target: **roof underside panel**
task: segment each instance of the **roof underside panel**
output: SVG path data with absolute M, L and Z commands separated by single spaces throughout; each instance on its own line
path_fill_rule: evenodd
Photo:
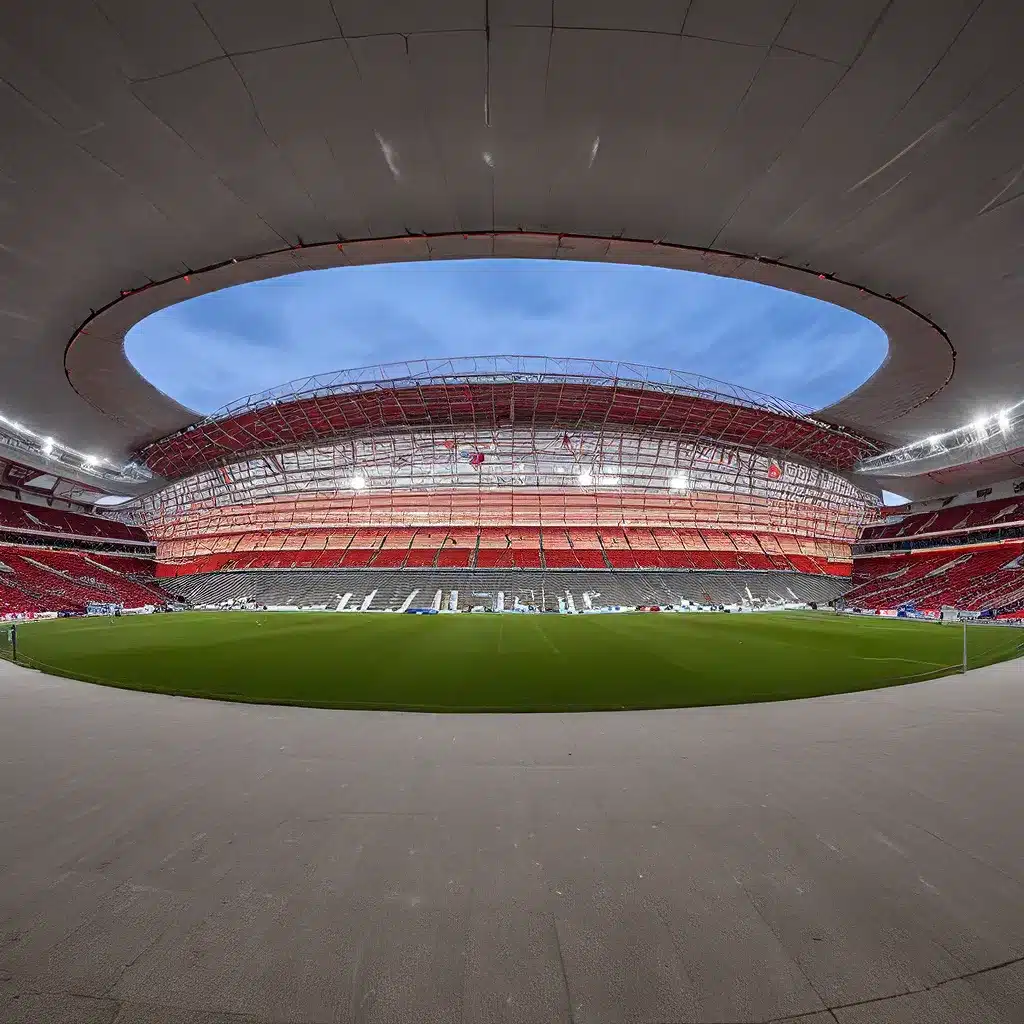
M 929 436 L 1019 400 L 1024 370 L 1018 224 L 1023 179 L 1024 7 L 1017 0 L 825 3 L 814 0 L 557 0 L 330 0 L 170 3 L 153 0 L 18 0 L 6 5 L 0 48 L 4 71 L 0 115 L 4 123 L 0 363 L 18 368 L 0 381 L 0 410 L 38 432 L 116 457 L 195 418 L 140 380 L 119 354 L 126 323 L 98 326 L 90 345 L 64 352 L 79 326 L 124 293 L 188 273 L 313 242 L 334 247 L 338 239 L 408 238 L 407 247 L 363 248 L 365 260 L 490 254 L 486 233 L 616 238 L 759 257 L 811 272 L 807 282 L 774 281 L 810 293 L 817 274 L 902 301 L 942 335 L 929 341 L 890 322 L 891 359 L 869 384 L 828 412 L 828 421 L 902 442 Z M 321 253 L 307 259 L 275 258 L 248 269 L 262 275 L 329 264 Z M 433 248 L 423 235 L 478 236 Z M 174 285 L 152 309 L 187 296 L 190 289 Z M 607 240 L 584 258 L 616 258 Z M 219 287 L 246 278 L 222 272 Z M 585 254 L 555 247 L 556 259 Z

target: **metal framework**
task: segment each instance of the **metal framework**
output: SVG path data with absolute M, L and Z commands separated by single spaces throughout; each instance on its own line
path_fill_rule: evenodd
M 118 466 L 103 457 L 85 454 L 59 440 L 41 435 L 22 423 L 0 414 L 0 454 L 15 460 L 27 457 L 58 477 L 80 480 L 84 479 L 104 488 L 127 484 L 132 485 L 148 483 L 154 477 L 149 469 L 133 461 Z
M 271 534 L 286 548 L 332 548 L 352 543 L 352 529 L 395 528 L 407 534 L 410 528 L 666 527 L 785 534 L 848 548 L 862 522 L 873 515 L 878 499 L 853 483 L 848 469 L 876 443 L 814 420 L 805 410 L 702 377 L 622 363 L 502 357 L 436 361 L 351 371 L 296 382 L 238 403 L 142 452 L 153 469 L 176 479 L 127 509 L 158 543 L 162 560 L 265 547 Z
M 302 397 L 315 397 L 341 393 L 406 387 L 413 384 L 456 383 L 503 383 L 537 381 L 583 382 L 599 387 L 639 386 L 645 389 L 729 399 L 738 404 L 769 409 L 787 415 L 805 415 L 811 410 L 761 393 L 699 374 L 625 361 L 559 357 L 511 355 L 451 357 L 397 362 L 345 369 L 298 379 L 230 403 L 207 418 L 207 422 Z
M 565 431 L 618 429 L 670 434 L 746 450 L 770 451 L 836 470 L 848 470 L 859 461 L 883 449 L 878 442 L 812 418 L 809 411 L 767 396 L 700 376 L 627 363 L 538 357 L 500 356 L 427 361 L 357 369 L 296 381 L 235 403 L 181 431 L 143 448 L 138 457 L 154 472 L 168 479 L 179 479 L 211 467 L 240 462 L 247 457 L 303 449 L 399 431 L 440 430 L 485 431 L 522 424 Z
M 966 459 L 981 461 L 987 458 L 1019 451 L 1024 443 L 1024 401 L 996 413 L 980 416 L 971 423 L 911 444 L 879 453 L 863 460 L 856 468 L 860 474 L 910 476 L 939 469 L 962 465 Z
M 136 510 L 165 558 L 232 549 L 239 535 L 282 531 L 320 537 L 311 546 L 348 542 L 323 534 L 352 527 L 444 527 L 657 526 L 761 531 L 850 543 L 877 500 L 830 470 L 747 452 L 634 434 L 557 435 L 520 428 L 456 441 L 419 434 L 383 435 L 351 445 L 262 457 L 195 475 L 141 501 Z M 248 546 L 264 546 L 250 537 Z

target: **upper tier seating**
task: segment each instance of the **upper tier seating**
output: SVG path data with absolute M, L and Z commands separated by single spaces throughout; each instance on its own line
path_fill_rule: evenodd
M 44 533 L 83 537 L 144 542 L 148 539 L 143 530 L 105 517 L 72 512 L 0 498 L 0 528 L 30 533 Z
M 935 511 L 916 513 L 906 516 L 900 522 L 879 524 L 865 527 L 860 538 L 864 541 L 874 541 L 932 535 L 939 533 L 959 532 L 982 528 L 1024 524 L 1024 495 L 1017 497 L 953 506 Z

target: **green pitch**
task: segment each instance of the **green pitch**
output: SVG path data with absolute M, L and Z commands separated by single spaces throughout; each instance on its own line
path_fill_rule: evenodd
M 334 707 L 466 711 L 544 711 L 695 706 L 797 698 L 872 688 L 935 677 L 960 669 L 963 629 L 909 621 L 852 619 L 814 613 L 565 616 L 489 615 L 431 616 L 239 612 L 61 620 L 21 625 L 18 636 L 20 659 L 54 673 L 130 688 L 221 699 Z M 971 668 L 1016 656 L 1024 631 L 979 626 L 968 629 Z

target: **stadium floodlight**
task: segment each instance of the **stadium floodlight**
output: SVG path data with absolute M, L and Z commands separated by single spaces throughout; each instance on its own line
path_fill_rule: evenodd
M 355 490 L 361 490 L 365 488 L 367 482 L 365 477 L 361 474 L 354 474 L 349 481 L 350 487 Z
M 578 481 L 581 486 L 588 487 L 593 485 L 594 481 L 593 474 L 588 470 L 584 470 L 579 473 L 578 477 Z
M 997 418 L 1000 430 L 1004 433 L 1008 432 L 1010 428 L 1010 421 L 1009 414 L 1004 410 L 999 413 Z
M 612 474 L 603 474 L 598 477 L 598 485 L 607 486 L 615 486 L 619 484 L 619 476 Z
M 83 456 L 83 465 L 86 467 L 92 467 L 97 464 L 98 460 L 95 456 L 89 455 Z
M 936 450 L 942 447 L 941 437 L 938 435 L 934 435 L 928 439 L 928 442 L 932 448 Z
M 688 487 L 688 479 L 686 474 L 679 473 L 671 476 L 669 483 L 670 488 L 674 490 L 686 490 Z
M 46 456 L 50 456 L 54 449 L 54 440 L 48 437 L 43 439 L 41 451 Z
M 972 423 L 972 428 L 982 437 L 986 436 L 990 417 L 980 417 Z

